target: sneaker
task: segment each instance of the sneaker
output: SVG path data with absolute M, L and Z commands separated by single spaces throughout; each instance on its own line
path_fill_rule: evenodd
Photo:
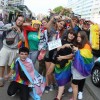
M 70 92 L 71 94 L 72 90 L 72 88 L 71 86 L 68 90 L 68 92 Z
M 83 94 L 84 93 L 80 92 L 78 94 L 78 99 L 81 100 L 83 98 Z
M 48 93 L 50 88 L 51 87 L 47 86 L 45 88 L 45 93 Z
M 54 89 L 54 87 L 51 83 L 49 91 L 53 91 Z
M 11 95 L 11 97 L 14 97 L 19 91 L 18 89 L 15 94 Z
M 13 97 L 17 94 L 16 93 L 12 95 L 10 96 Z
M 58 87 L 57 83 L 54 83 L 53 85 L 54 89 L 57 89 Z

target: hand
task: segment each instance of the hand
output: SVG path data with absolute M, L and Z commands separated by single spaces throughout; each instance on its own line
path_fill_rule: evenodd
M 34 85 L 30 83 L 29 83 L 28 87 L 34 87 Z
M 21 32 L 20 28 L 16 26 L 12 26 L 12 29 L 18 33 L 22 33 Z
M 14 30 L 17 30 L 18 27 L 16 26 L 12 26 L 13 31 Z
M 65 44 L 65 46 L 64 44 L 62 48 L 69 47 L 67 48 L 72 48 L 72 44 Z
M 71 18 L 67 16 L 66 15 L 66 20 L 71 20 Z
M 73 46 L 73 51 L 77 51 L 78 49 L 78 47 Z
M 21 31 L 19 27 L 16 32 L 19 33 L 21 33 Z
M 59 19 L 61 19 L 61 16 L 57 15 L 59 16 L 54 16 L 54 18 L 58 20 Z
M 30 26 L 32 24 L 30 23 L 23 23 L 23 26 Z
M 62 57 L 64 56 L 60 56 L 60 54 L 58 58 L 57 56 L 57 60 L 60 61 L 65 58 Z
M 70 57 L 74 57 L 74 54 L 72 53 L 71 52 Z
M 61 48 L 62 50 L 62 47 L 58 47 L 57 50 L 58 52 Z

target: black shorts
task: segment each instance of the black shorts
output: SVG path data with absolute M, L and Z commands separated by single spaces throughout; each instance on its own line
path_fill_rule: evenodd
M 55 49 L 54 50 L 48 51 L 48 55 L 45 57 L 45 61 L 48 62 L 53 62 L 53 56 Z
M 85 79 L 81 79 L 79 80 L 73 79 L 72 82 L 73 84 L 77 85 L 82 81 L 86 80 Z

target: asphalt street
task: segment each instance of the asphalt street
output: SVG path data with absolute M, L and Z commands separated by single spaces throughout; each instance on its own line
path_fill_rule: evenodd
M 4 87 L 0 87 L 0 100 L 19 100 L 19 94 L 15 94 L 17 95 L 14 97 L 9 97 L 7 94 L 7 90 L 9 83 L 10 82 L 6 81 Z M 55 96 L 56 98 L 57 93 L 57 89 L 53 91 L 51 93 L 51 90 L 48 94 L 44 93 L 42 97 L 42 100 L 53 100 L 54 98 Z M 84 87 L 84 91 L 83 98 L 82 100 L 95 100 L 88 90 L 86 89 L 88 88 Z M 72 97 L 72 93 L 68 93 L 67 90 L 69 86 L 69 83 L 66 87 L 65 94 L 62 99 L 63 100 L 68 100 Z M 31 96 L 29 100 L 32 100 Z

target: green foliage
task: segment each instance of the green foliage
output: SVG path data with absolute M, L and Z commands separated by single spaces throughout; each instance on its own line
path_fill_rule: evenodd
M 54 7 L 53 11 L 58 14 L 62 11 L 63 7 L 61 6 L 59 6 L 55 8 Z
M 62 15 L 69 16 L 70 12 L 70 9 L 69 8 L 65 8 L 61 6 L 59 6 L 55 8 L 54 7 L 53 11 L 58 14 L 62 12 L 63 9 L 63 11 Z

